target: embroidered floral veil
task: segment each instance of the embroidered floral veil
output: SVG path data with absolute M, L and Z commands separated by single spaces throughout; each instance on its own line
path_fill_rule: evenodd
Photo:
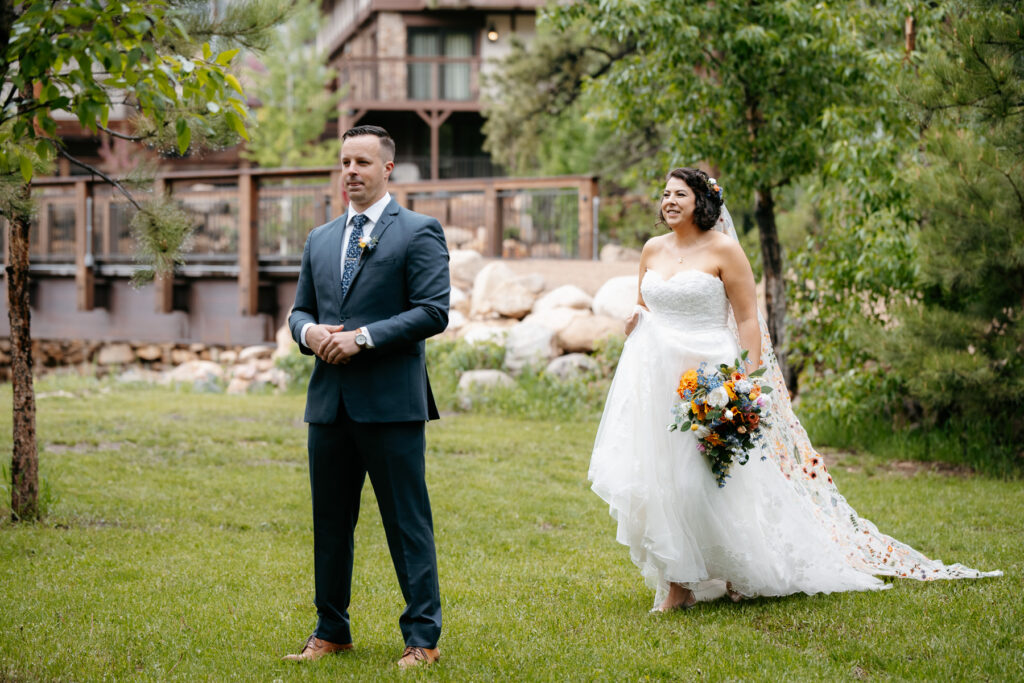
M 851 566 L 869 574 L 927 580 L 988 577 L 1003 575 L 1001 571 L 982 572 L 960 564 L 946 565 L 939 561 L 930 559 L 911 547 L 880 532 L 872 522 L 859 516 L 838 490 L 826 468 L 823 458 L 814 450 L 804 429 L 793 411 L 791 401 L 773 347 L 764 317 L 759 313 L 762 364 L 768 368 L 765 377 L 776 390 L 772 393 L 771 424 L 767 427 L 763 446 L 764 454 L 777 465 L 798 495 L 807 497 L 812 503 L 815 514 L 843 550 Z M 714 229 L 738 239 L 731 216 L 723 203 L 722 213 Z M 738 336 L 735 319 L 730 309 L 730 328 Z

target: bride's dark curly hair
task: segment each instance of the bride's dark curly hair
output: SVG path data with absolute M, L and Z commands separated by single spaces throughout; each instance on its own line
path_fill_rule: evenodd
M 666 175 L 666 182 L 673 177 L 683 180 L 695 195 L 694 221 L 700 230 L 705 231 L 712 229 L 720 217 L 723 200 L 721 190 L 715 192 L 710 184 L 708 174 L 699 169 L 683 167 L 674 169 Z M 664 224 L 664 217 L 659 207 L 659 223 Z

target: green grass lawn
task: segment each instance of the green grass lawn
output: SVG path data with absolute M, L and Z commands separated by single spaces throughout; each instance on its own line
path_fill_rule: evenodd
M 235 397 L 54 379 L 40 386 L 38 426 L 41 470 L 53 497 L 43 524 L 0 524 L 0 680 L 246 680 L 260 681 L 404 679 L 472 680 L 815 679 L 1023 679 L 1024 670 L 1023 600 L 1024 482 L 923 473 L 908 478 L 862 456 L 855 471 L 833 468 L 840 488 L 859 512 L 902 540 L 944 561 L 1006 571 L 1005 578 L 926 584 L 901 580 L 888 592 L 711 603 L 685 613 L 648 615 L 653 597 L 614 538 L 614 525 L 603 502 L 590 492 L 585 476 L 596 422 L 561 423 L 469 415 L 451 416 L 428 426 L 428 480 L 434 508 L 444 615 L 441 664 L 427 671 L 399 673 L 393 664 L 403 647 L 396 620 L 403 607 L 369 484 L 359 527 L 353 605 L 354 653 L 309 664 L 282 663 L 280 656 L 299 647 L 314 625 L 311 524 L 301 395 Z M 10 385 L 0 388 L 0 447 L 10 453 Z M 0 516 L 10 517 L 6 490 Z

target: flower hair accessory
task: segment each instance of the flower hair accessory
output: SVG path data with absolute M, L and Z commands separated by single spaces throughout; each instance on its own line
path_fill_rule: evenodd
M 723 195 L 723 191 L 715 178 L 708 177 L 707 179 L 708 195 L 715 195 L 721 200 Z

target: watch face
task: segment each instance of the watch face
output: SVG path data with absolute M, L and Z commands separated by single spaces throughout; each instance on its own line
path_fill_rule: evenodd
M 367 341 L 366 335 L 361 333 L 356 335 L 355 342 L 358 346 L 362 347 L 366 345 Z

